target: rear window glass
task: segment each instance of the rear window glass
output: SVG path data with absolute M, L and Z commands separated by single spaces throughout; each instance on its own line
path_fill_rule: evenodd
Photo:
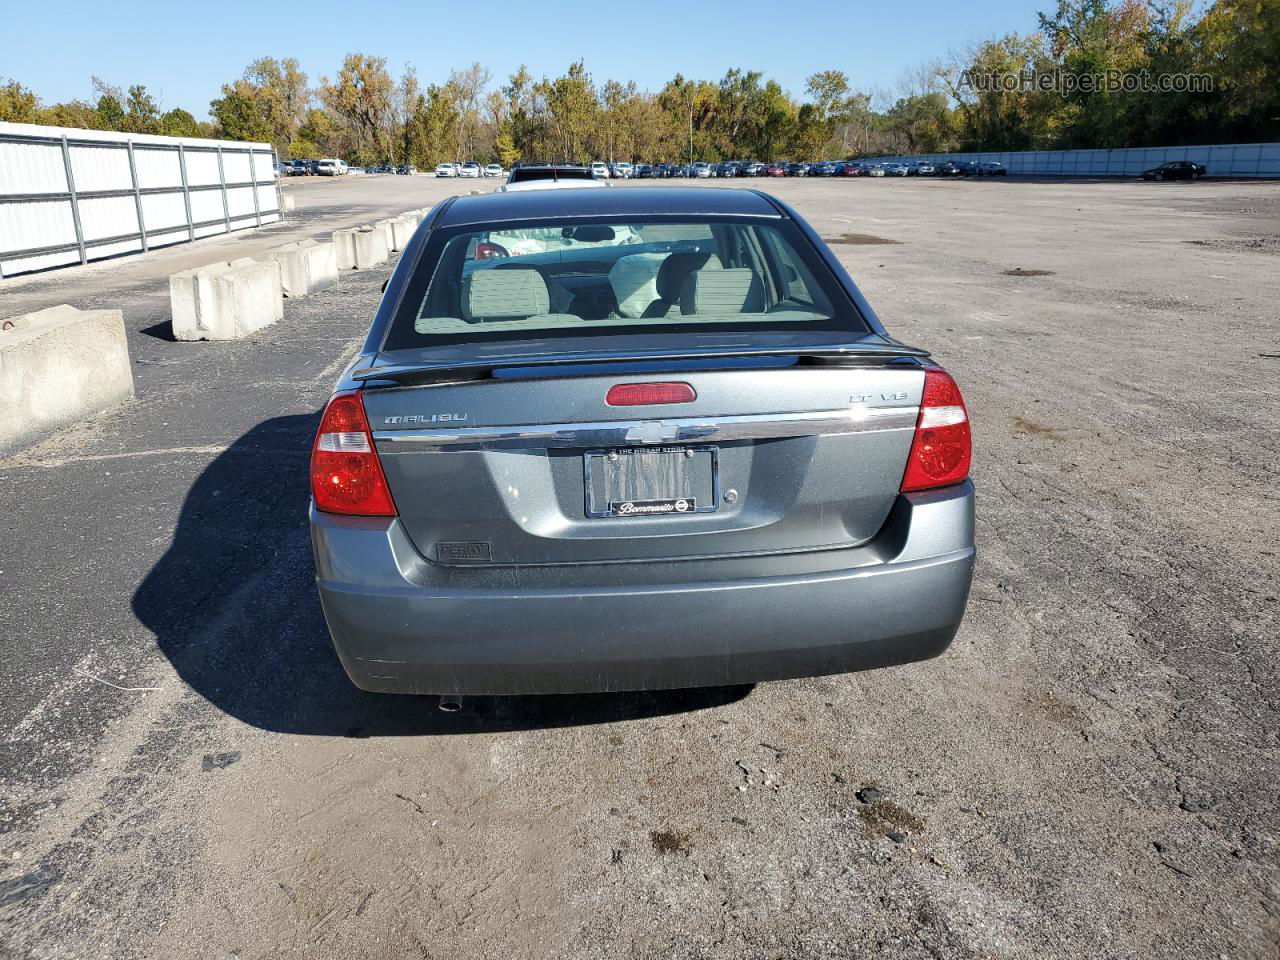
M 487 339 L 515 339 L 654 331 L 678 332 L 737 327 L 746 330 L 803 326 L 864 332 L 868 329 L 831 272 L 793 224 L 738 221 L 521 223 L 438 232 L 425 249 L 383 346 L 390 350 Z

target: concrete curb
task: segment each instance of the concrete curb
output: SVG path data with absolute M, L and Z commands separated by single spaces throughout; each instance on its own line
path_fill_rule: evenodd
M 386 230 L 369 226 L 356 229 L 352 235 L 355 269 L 365 269 L 386 263 L 389 257 L 389 247 Z
M 279 264 L 283 296 L 291 298 L 302 297 L 338 284 L 338 270 L 335 246 L 331 243 L 319 243 L 312 238 L 283 245 L 267 252 L 261 259 L 270 259 Z
M 377 221 L 372 225 L 375 230 L 381 230 L 384 234 L 387 247 L 389 252 L 396 249 L 394 245 L 393 226 L 397 218 L 386 218 Z
M 337 230 L 332 235 L 338 270 L 366 269 L 386 262 L 391 248 L 388 228 L 379 227 L 375 225 Z
M 392 239 L 392 250 L 401 251 L 405 249 L 417 228 L 418 224 L 417 219 L 411 216 L 406 216 L 393 221 L 391 225 Z
M 0 456 L 7 455 L 81 419 L 105 411 L 132 397 L 135 390 L 121 310 L 80 311 L 66 304 L 0 321 L 0 344 Z
M 229 340 L 242 338 L 281 319 L 283 315 L 283 296 L 280 265 L 274 260 L 258 261 L 243 257 L 234 261 L 213 264 L 174 274 L 169 278 L 173 333 L 177 340 Z
M 355 269 L 354 235 L 358 228 L 348 228 L 334 231 L 331 238 L 335 251 L 336 264 L 339 271 Z

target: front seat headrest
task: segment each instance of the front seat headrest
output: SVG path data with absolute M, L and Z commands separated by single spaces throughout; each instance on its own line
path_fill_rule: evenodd
M 462 293 L 462 314 L 468 320 L 524 318 L 550 312 L 550 299 L 546 282 L 537 270 L 529 268 L 498 270 L 492 269 L 477 270 L 464 279 Z
M 686 280 L 693 272 L 704 269 L 714 269 L 720 266 L 720 260 L 711 253 L 695 252 L 676 252 L 667 256 L 658 272 L 656 280 L 658 298 L 674 305 L 680 299 Z

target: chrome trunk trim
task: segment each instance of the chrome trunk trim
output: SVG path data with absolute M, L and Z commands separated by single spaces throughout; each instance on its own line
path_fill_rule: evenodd
M 385 452 L 396 453 L 421 450 L 464 449 L 593 448 L 682 443 L 706 443 L 915 429 L 919 407 L 913 405 L 792 413 L 672 418 L 584 423 L 570 423 L 439 429 L 376 430 L 372 436 Z

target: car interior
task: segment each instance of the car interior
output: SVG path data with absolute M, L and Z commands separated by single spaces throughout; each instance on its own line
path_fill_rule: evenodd
M 708 322 L 831 319 L 833 307 L 810 270 L 785 237 L 771 226 L 712 223 L 708 224 L 586 225 L 480 232 L 456 236 L 446 244 L 414 320 L 414 332 L 424 335 L 490 332 L 517 329 Z

